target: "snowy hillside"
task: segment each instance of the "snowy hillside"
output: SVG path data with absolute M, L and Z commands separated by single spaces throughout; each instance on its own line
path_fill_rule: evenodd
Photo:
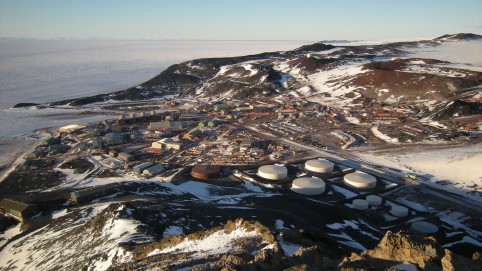
M 130 210 L 124 204 L 112 204 L 104 203 L 83 208 L 71 209 L 55 215 L 52 222 L 46 226 L 25 235 L 7 245 L 0 253 L 0 265 L 3 270 L 42 270 L 65 269 L 74 270 L 82 267 L 88 270 L 105 270 L 114 262 L 123 262 L 133 257 L 121 245 L 129 242 L 139 244 L 152 241 L 152 238 L 136 231 L 140 223 L 130 218 Z

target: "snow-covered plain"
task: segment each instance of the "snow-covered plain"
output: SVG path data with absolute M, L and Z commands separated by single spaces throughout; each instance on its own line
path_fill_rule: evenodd
M 475 191 L 482 192 L 482 144 L 467 146 L 435 149 L 420 147 L 418 151 L 411 151 L 407 153 L 398 153 L 400 154 L 388 153 L 378 154 L 374 152 L 354 152 L 353 154 L 365 160 L 381 165 L 419 174 L 427 180 L 427 184 L 436 185 L 443 189 L 463 194 L 467 197 L 482 203 L 482 198 L 479 194 L 470 192 Z
M 405 49 L 409 54 L 410 57 L 419 58 L 425 58 L 436 59 L 453 63 L 449 65 L 444 65 L 444 67 L 451 66 L 449 67 L 461 68 L 478 71 L 482 71 L 482 40 L 477 40 L 473 41 L 445 42 L 438 46 L 434 47 L 427 47 L 409 48 Z

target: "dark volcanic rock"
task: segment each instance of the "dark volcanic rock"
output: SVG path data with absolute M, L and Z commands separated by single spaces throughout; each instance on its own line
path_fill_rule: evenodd
M 293 68 L 298 68 L 302 70 L 304 72 L 309 74 L 317 71 L 324 68 L 329 64 L 333 63 L 337 61 L 337 59 L 321 59 L 314 57 L 308 57 L 305 56 L 298 58 L 289 62 L 289 65 Z
M 482 104 L 477 102 L 466 102 L 459 100 L 455 100 L 448 105 L 444 108 L 434 115 L 433 119 L 437 120 L 441 120 L 452 119 L 455 115 L 459 117 L 465 116 L 482 115 Z
M 310 45 L 305 45 L 291 51 L 289 52 L 305 53 L 312 52 L 316 52 L 329 50 L 335 48 L 335 46 L 327 44 L 324 44 L 320 42 L 319 43 L 315 43 Z
M 158 86 L 170 87 L 175 86 L 196 85 L 200 83 L 201 79 L 197 76 L 188 74 L 180 73 L 178 71 L 180 67 L 180 64 L 176 64 L 169 67 L 169 68 L 162 72 L 157 76 L 148 81 L 142 85 L 147 87 Z
M 449 250 L 445 249 L 445 254 L 441 261 L 443 271 L 455 271 L 459 270 L 470 271 L 478 271 L 482 270 L 482 261 L 479 259 L 475 259 L 475 256 L 472 260 L 459 255 L 453 253 Z
M 19 108 L 26 107 L 37 106 L 40 104 L 34 103 L 18 103 L 14 105 L 13 108 Z
M 54 102 L 49 103 L 49 105 L 53 106 L 60 105 L 66 105 L 77 106 L 94 103 L 97 102 L 102 102 L 108 100 L 108 95 L 106 94 L 102 94 L 98 95 L 86 97 L 74 99 L 65 100 Z
M 482 39 L 482 36 L 480 35 L 475 34 L 471 33 L 460 33 L 458 34 L 447 34 L 434 39 L 434 40 L 439 41 L 450 41 L 469 40 L 477 40 Z

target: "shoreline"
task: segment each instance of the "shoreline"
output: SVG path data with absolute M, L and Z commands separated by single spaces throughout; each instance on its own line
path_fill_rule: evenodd
M 4 140 L 0 140 L 0 150 L 2 154 L 0 157 L 0 162 L 3 164 L 0 164 L 0 182 L 2 182 L 20 163 L 25 157 L 27 155 L 31 152 L 41 144 L 43 137 L 35 140 L 29 144 L 30 140 L 26 139 L 6 139 L 6 141 L 17 141 L 16 144 L 10 144 L 4 149 L 16 148 L 19 150 L 15 152 L 5 152 L 2 147 L 5 145 L 1 142 Z M 6 154 L 10 154 L 7 156 Z

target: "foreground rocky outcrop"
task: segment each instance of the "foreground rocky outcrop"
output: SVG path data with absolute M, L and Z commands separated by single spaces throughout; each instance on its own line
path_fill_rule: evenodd
M 338 266 L 338 270 L 342 271 L 369 270 L 405 270 L 409 271 L 413 270 L 452 271 L 460 270 L 467 271 L 474 271 L 481 270 L 482 266 L 482 261 L 476 252 L 472 260 L 453 253 L 449 250 L 443 249 L 434 237 L 429 237 L 418 235 L 412 235 L 400 232 L 396 233 L 388 231 L 377 246 L 373 250 L 369 250 L 358 253 L 352 253 L 349 257 L 345 257 Z

